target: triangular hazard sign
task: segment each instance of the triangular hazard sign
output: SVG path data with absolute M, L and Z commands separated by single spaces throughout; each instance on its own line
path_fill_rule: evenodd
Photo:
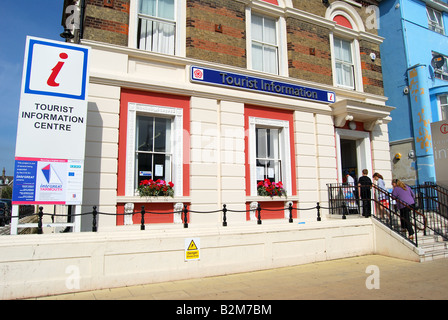
M 197 246 L 196 245 L 193 240 L 190 242 L 190 244 L 187 250 L 198 250 Z

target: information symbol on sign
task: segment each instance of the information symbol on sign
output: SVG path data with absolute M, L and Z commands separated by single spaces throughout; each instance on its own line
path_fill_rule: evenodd
M 448 124 L 444 123 L 446 124 L 443 124 L 440 128 L 441 133 L 443 134 L 447 134 L 448 132 Z

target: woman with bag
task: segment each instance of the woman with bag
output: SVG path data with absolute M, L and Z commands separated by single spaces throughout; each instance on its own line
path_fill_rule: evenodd
M 397 207 L 400 211 L 401 224 L 402 228 L 407 230 L 409 234 L 409 237 L 412 241 L 414 232 L 410 219 L 410 211 L 411 213 L 410 206 L 415 205 L 415 196 L 411 188 L 398 179 L 394 179 L 392 182 L 393 188 L 392 196 L 397 199 L 398 199 L 397 203 Z

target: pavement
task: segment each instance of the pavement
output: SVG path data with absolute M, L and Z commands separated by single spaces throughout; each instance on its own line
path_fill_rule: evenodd
M 443 300 L 448 299 L 448 259 L 443 259 L 419 263 L 378 255 L 369 255 L 260 271 L 178 281 L 174 281 L 92 291 L 37 298 L 39 300 L 45 299 L 56 300 L 182 300 L 183 304 L 187 300 L 337 300 L 433 300 Z

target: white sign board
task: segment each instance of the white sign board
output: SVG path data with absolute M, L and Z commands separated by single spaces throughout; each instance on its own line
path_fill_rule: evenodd
M 25 54 L 17 134 L 13 195 L 13 204 L 82 204 L 82 195 L 87 115 L 87 98 L 89 48 L 83 46 L 32 37 L 28 37 Z
M 431 124 L 432 140 L 434 156 L 434 162 L 436 174 L 436 179 L 438 184 L 448 185 L 448 121 L 441 121 L 432 123 Z

